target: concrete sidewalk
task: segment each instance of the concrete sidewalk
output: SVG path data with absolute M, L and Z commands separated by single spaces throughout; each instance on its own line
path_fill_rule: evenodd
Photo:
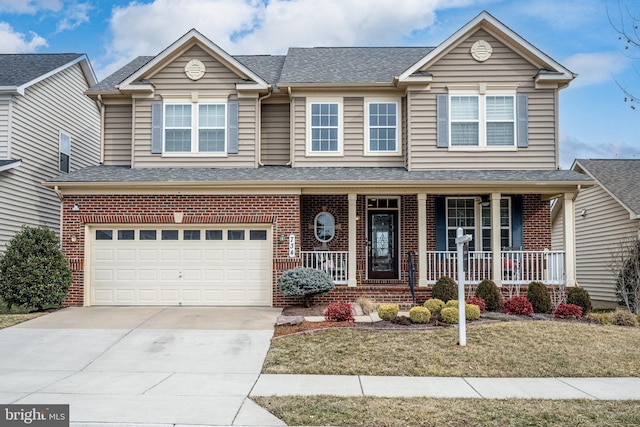
M 249 396 L 281 396 L 296 395 L 300 396 L 319 395 L 327 395 L 351 397 L 365 396 L 386 397 L 474 398 L 486 398 L 499 399 L 512 398 L 535 399 L 586 399 L 609 400 L 640 400 L 640 378 L 516 378 L 428 377 L 360 376 L 320 375 L 279 375 L 261 374 Z

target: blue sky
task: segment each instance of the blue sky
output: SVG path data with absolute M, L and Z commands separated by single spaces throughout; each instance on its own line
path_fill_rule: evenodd
M 78 52 L 87 54 L 100 80 L 137 55 L 155 55 L 193 27 L 231 54 L 283 54 L 289 46 L 436 46 L 480 12 L 486 10 L 534 45 L 578 75 L 570 87 L 560 92 L 560 154 L 562 168 L 569 168 L 575 158 L 640 158 L 640 103 L 633 111 L 620 89 L 618 82 L 640 96 L 640 59 L 632 60 L 630 53 L 640 58 L 640 49 L 627 51 L 609 21 L 606 9 L 615 22 L 619 22 L 618 0 L 250 0 L 113 0 L 0 0 L 0 53 L 29 53 Z M 620 0 L 620 4 L 640 16 L 640 3 L 636 0 Z

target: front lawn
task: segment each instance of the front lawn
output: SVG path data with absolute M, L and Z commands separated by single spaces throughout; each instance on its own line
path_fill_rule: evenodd
M 263 374 L 296 374 L 418 376 L 515 377 L 639 377 L 640 373 L 637 351 L 640 346 L 640 328 L 593 325 L 576 322 L 535 321 L 531 322 L 504 322 L 473 326 L 467 329 L 467 347 L 457 346 L 458 330 L 454 328 L 425 331 L 380 331 L 351 328 L 337 328 L 311 334 L 284 336 L 273 340 L 263 367 Z
M 253 398 L 257 403 L 290 425 L 375 426 L 393 427 L 430 426 L 460 427 L 485 426 L 518 426 L 605 427 L 640 425 L 640 406 L 637 401 L 548 400 L 497 399 L 445 399 L 423 398 L 382 398 L 368 397 L 346 398 L 327 396 L 313 396 L 307 397 L 297 396 L 295 397 L 265 397 Z
M 0 314 L 0 329 L 6 328 L 26 321 L 43 315 L 47 313 L 41 313 L 11 314 Z

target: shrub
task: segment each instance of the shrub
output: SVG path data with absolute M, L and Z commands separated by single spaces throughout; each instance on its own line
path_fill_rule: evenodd
M 370 299 L 366 297 L 359 297 L 356 299 L 356 303 L 360 305 L 364 314 L 368 315 L 373 312 L 376 311 L 376 304 Z
M 520 296 L 516 296 L 505 300 L 504 305 L 504 309 L 505 313 L 513 315 L 528 315 L 530 316 L 534 314 L 533 308 L 531 304 L 526 297 Z
M 584 317 L 590 321 L 600 324 L 606 325 L 610 325 L 612 323 L 611 320 L 611 313 L 606 312 L 604 313 L 598 313 L 590 312 Z
M 619 305 L 624 306 L 630 311 L 634 313 L 640 313 L 640 242 L 634 238 L 634 242 L 629 244 L 621 243 L 621 250 L 619 254 L 615 254 L 614 259 L 620 257 L 620 262 L 614 262 L 615 268 L 620 270 L 615 272 L 617 276 L 616 281 L 616 293 Z
M 586 315 L 588 313 L 592 310 L 592 305 L 591 301 L 590 296 L 587 290 L 581 287 L 571 287 L 567 293 L 567 304 L 572 304 L 580 306 L 582 309 L 582 313 Z
M 391 321 L 397 317 L 399 310 L 399 306 L 396 304 L 380 304 L 378 308 L 378 316 L 383 320 Z
M 471 304 L 475 305 L 479 307 L 481 313 L 484 313 L 486 310 L 486 306 L 485 302 L 482 298 L 474 296 L 474 297 L 469 298 L 465 301 L 467 304 Z
M 491 311 L 498 311 L 502 308 L 503 302 L 502 295 L 496 284 L 491 280 L 485 278 L 478 286 L 475 293 L 476 296 L 483 299 L 486 305 L 486 310 Z
M 618 309 L 611 314 L 611 324 L 619 326 L 629 326 L 638 327 L 638 321 L 635 315 L 626 310 Z
M 553 316 L 556 318 L 567 319 L 571 318 L 580 319 L 582 318 L 582 307 L 574 304 L 565 304 L 563 303 L 558 306 L 555 311 Z
M 441 310 L 445 305 L 445 304 L 442 300 L 435 298 L 433 298 L 426 301 L 425 300 L 424 307 L 427 308 L 433 314 L 439 314 Z
M 450 324 L 458 324 L 459 322 L 459 312 L 457 308 L 453 307 L 446 307 L 441 310 L 440 317 L 443 322 Z
M 412 307 L 409 311 L 409 316 L 412 322 L 417 323 L 429 323 L 431 316 L 431 312 L 425 307 L 419 306 L 415 306 L 417 307 Z
M 448 276 L 441 276 L 438 280 L 434 285 L 432 289 L 432 298 L 439 299 L 443 301 L 447 301 L 458 298 L 458 291 L 456 282 Z
M 459 303 L 457 299 L 451 299 L 446 302 L 445 307 L 453 307 L 458 308 L 458 305 Z
M 466 304 L 464 308 L 464 317 L 471 322 L 480 318 L 480 307 L 474 304 Z
M 352 322 L 355 320 L 352 314 L 352 309 L 351 304 L 347 303 L 339 302 L 335 302 L 330 304 L 329 304 L 324 314 L 324 316 L 327 321 L 338 322 Z
M 285 271 L 282 276 L 278 279 L 278 285 L 281 291 L 284 296 L 301 297 L 305 297 L 305 306 L 309 307 L 313 296 L 331 291 L 335 287 L 330 275 L 323 271 L 310 268 L 298 267 L 293 269 Z
M 527 295 L 526 295 L 533 308 L 534 312 L 539 313 L 546 313 L 550 312 L 552 308 L 551 299 L 547 287 L 543 283 L 539 282 L 531 282 L 528 286 Z
M 7 244 L 5 253 L 0 258 L 0 296 L 5 302 L 9 309 L 14 305 L 23 306 L 38 310 L 53 306 L 59 306 L 66 297 L 72 280 L 72 274 L 69 265 L 60 248 L 59 240 L 53 231 L 43 227 L 32 227 L 24 226 Z

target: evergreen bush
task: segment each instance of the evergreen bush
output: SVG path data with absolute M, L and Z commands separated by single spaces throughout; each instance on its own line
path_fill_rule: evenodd
M 503 303 L 502 295 L 496 284 L 492 280 L 488 279 L 484 279 L 478 286 L 475 293 L 476 296 L 483 299 L 486 305 L 486 311 L 497 311 L 501 310 Z
M 383 320 L 389 321 L 393 320 L 397 317 L 399 310 L 399 306 L 396 304 L 380 304 L 378 308 L 378 316 Z
M 335 286 L 330 275 L 323 271 L 311 268 L 298 267 L 293 269 L 285 271 L 282 276 L 278 279 L 278 285 L 283 295 L 290 297 L 304 297 L 306 307 L 310 306 L 313 296 L 331 291 Z
M 481 313 L 480 307 L 474 304 L 465 304 L 465 316 L 466 320 L 471 321 L 479 320 Z
M 438 280 L 434 285 L 432 289 L 432 298 L 439 299 L 443 301 L 447 301 L 458 298 L 458 287 L 456 282 L 451 278 L 447 276 L 441 276 Z
M 446 307 L 441 310 L 440 317 L 443 322 L 450 324 L 458 324 L 459 322 L 459 312 L 457 308 L 453 307 Z
M 540 282 L 531 282 L 528 286 L 527 294 L 526 296 L 532 306 L 535 313 L 546 313 L 550 312 L 552 307 L 551 300 L 549 293 L 546 286 Z
M 445 305 L 445 304 L 442 300 L 435 298 L 433 298 L 428 300 L 423 304 L 425 308 L 429 309 L 429 311 L 433 314 L 439 314 L 441 310 Z
M 68 262 L 61 250 L 59 240 L 53 231 L 44 227 L 33 227 L 23 226 L 21 230 L 9 241 L 4 254 L 0 256 L 0 296 L 5 302 L 9 309 L 14 305 L 26 307 L 35 310 L 59 306 L 66 297 L 72 281 L 72 273 Z
M 577 305 L 581 307 L 584 316 L 592 310 L 592 305 L 591 301 L 590 296 L 587 290 L 581 287 L 571 287 L 567 293 L 567 303 Z
M 431 316 L 431 312 L 425 307 L 421 306 L 412 307 L 409 311 L 409 316 L 412 322 L 424 324 L 429 323 Z
M 467 304 L 471 304 L 476 305 L 479 307 L 481 313 L 484 313 L 486 310 L 486 305 L 483 299 L 475 296 L 469 298 L 465 301 Z

